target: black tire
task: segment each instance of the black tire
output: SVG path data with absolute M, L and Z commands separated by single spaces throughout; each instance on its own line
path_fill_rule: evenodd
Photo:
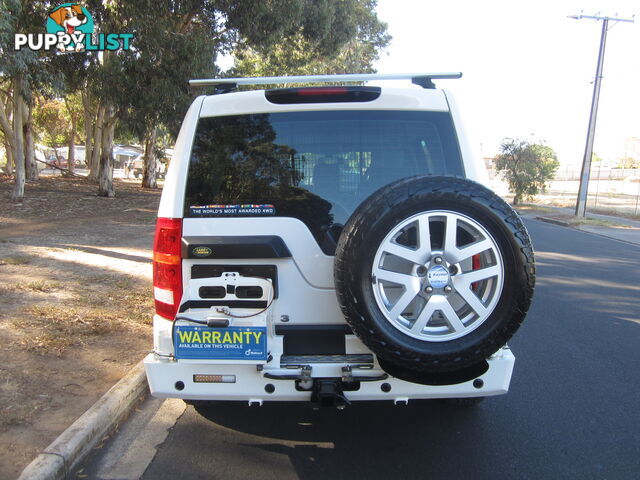
M 335 254 L 334 277 L 339 304 L 347 321 L 364 343 L 378 356 L 389 363 L 418 372 L 436 372 L 455 371 L 485 360 L 509 340 L 521 324 L 531 303 L 535 280 L 534 254 L 529 235 L 518 214 L 504 201 L 484 186 L 463 178 L 435 176 L 420 176 L 400 180 L 380 189 L 363 202 L 350 218 L 342 231 Z M 495 241 L 503 259 L 504 278 L 502 291 L 493 310 L 479 327 L 462 337 L 447 341 L 426 341 L 407 335 L 390 323 L 379 308 L 374 296 L 372 282 L 372 263 L 379 245 L 394 226 L 416 214 L 434 210 L 453 211 L 473 219 L 488 231 Z

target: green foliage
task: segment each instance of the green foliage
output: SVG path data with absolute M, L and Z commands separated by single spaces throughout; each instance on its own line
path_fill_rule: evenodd
M 173 132 L 177 133 L 182 117 L 193 97 L 188 86 L 188 80 L 194 76 L 215 74 L 215 59 L 217 42 L 215 19 L 207 16 L 206 2 L 196 0 L 177 2 L 139 0 L 127 3 L 126 7 L 129 18 L 127 29 L 135 32 L 132 51 L 120 53 L 116 59 L 121 70 L 109 79 L 111 95 L 115 104 L 119 106 L 120 120 L 126 124 L 125 128 L 141 139 L 152 128 L 161 123 L 168 124 Z
M 4 0 L 0 9 L 0 72 L 3 79 L 11 78 L 20 74 L 24 97 L 30 103 L 32 92 L 42 91 L 53 85 L 59 84 L 61 77 L 57 71 L 51 66 L 50 59 L 44 51 L 36 52 L 24 47 L 18 51 L 13 49 L 15 33 L 44 33 L 44 20 L 50 7 L 49 2 L 38 0 L 25 1 L 15 0 Z
M 375 13 L 376 2 L 369 0 L 355 0 L 350 2 L 349 13 L 356 26 L 353 36 L 338 46 L 334 44 L 332 49 L 327 49 L 304 36 L 303 28 L 298 30 L 268 48 L 256 48 L 241 42 L 233 52 L 235 59 L 235 68 L 229 73 L 235 76 L 305 75 L 319 74 L 362 73 L 373 73 L 373 62 L 378 59 L 380 50 L 389 45 L 390 37 L 386 32 L 386 24 L 380 22 Z M 350 27 L 345 27 L 350 31 Z
M 523 199 L 537 194 L 544 189 L 547 182 L 554 178 L 555 174 L 559 167 L 559 163 L 553 149 L 541 143 L 530 143 L 524 140 L 505 138 L 501 144 L 500 153 L 495 160 L 496 170 L 502 174 L 508 184 L 510 191 L 514 193 L 514 205 L 520 204 Z
M 36 135 L 45 145 L 52 147 L 58 147 L 68 142 L 70 120 L 68 111 L 63 101 L 59 100 L 49 100 L 43 99 L 34 110 L 33 118 Z
M 157 124 L 165 124 L 172 133 L 176 134 L 182 117 L 193 97 L 188 86 L 188 79 L 220 75 L 214 64 L 217 54 L 233 51 L 240 57 L 246 58 L 245 66 L 236 70 L 241 74 L 255 74 L 255 68 L 248 66 L 256 58 L 265 63 L 265 73 L 274 73 L 275 67 L 282 73 L 292 74 L 310 71 L 369 71 L 381 47 L 386 46 L 389 40 L 385 25 L 375 17 L 375 0 L 275 0 L 267 2 L 188 0 L 183 2 L 135 0 L 124 3 L 116 2 L 115 9 L 128 18 L 126 29 L 136 33 L 132 50 L 118 55 L 121 71 L 119 75 L 103 79 L 104 93 L 111 96 L 116 105 L 121 104 L 120 118 L 127 123 L 127 128 L 141 137 Z

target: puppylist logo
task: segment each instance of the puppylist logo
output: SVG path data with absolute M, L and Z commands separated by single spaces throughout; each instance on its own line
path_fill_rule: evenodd
M 46 34 L 24 34 L 20 33 L 15 35 L 14 46 L 15 50 L 19 50 L 25 47 L 35 51 L 43 50 L 48 51 L 55 48 L 61 52 L 104 51 L 129 50 L 133 33 L 94 33 L 94 21 L 87 9 L 77 3 L 64 3 L 51 10 L 46 21 Z

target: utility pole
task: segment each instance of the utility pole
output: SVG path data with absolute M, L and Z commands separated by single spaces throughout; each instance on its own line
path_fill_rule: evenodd
M 601 85 L 606 39 L 609 22 L 626 22 L 633 23 L 635 18 L 627 19 L 595 15 L 597 16 L 581 15 L 573 15 L 568 17 L 578 20 L 583 19 L 591 19 L 603 22 L 594 86 L 585 150 L 584 154 L 578 195 L 576 204 L 575 215 L 581 217 L 585 217 L 591 163 L 597 116 L 598 105 Z

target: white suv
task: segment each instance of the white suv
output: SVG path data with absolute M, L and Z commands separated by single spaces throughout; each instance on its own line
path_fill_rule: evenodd
M 182 125 L 160 203 L 154 247 L 154 350 L 144 361 L 152 395 L 190 400 L 299 401 L 342 407 L 353 400 L 391 400 L 404 403 L 413 398 L 478 398 L 507 392 L 515 360 L 506 344 L 526 315 L 533 293 L 535 270 L 531 242 L 521 219 L 507 204 L 482 184 L 487 172 L 468 146 L 451 93 L 434 88 L 433 79 L 458 78 L 461 74 L 426 74 L 418 75 L 364 75 L 196 80 L 193 85 L 215 86 L 216 94 L 195 99 Z M 239 84 L 343 83 L 405 78 L 422 87 L 392 88 L 369 86 L 306 87 L 233 92 Z

